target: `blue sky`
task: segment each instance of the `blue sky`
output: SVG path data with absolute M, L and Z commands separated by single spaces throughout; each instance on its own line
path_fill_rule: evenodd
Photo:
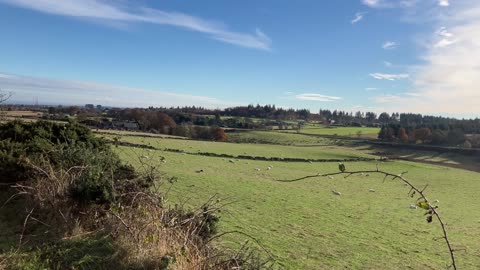
M 89 103 L 123 106 L 164 106 L 199 105 L 213 108 L 246 104 L 275 104 L 282 107 L 307 108 L 317 112 L 319 108 L 371 111 L 394 111 L 472 117 L 480 116 L 480 91 L 476 89 L 480 81 L 480 0 L 362 0 L 323 1 L 251 0 L 240 1 L 66 0 L 0 0 L 0 88 L 14 92 L 13 101 L 31 102 L 34 96 L 42 103 L 84 104 Z

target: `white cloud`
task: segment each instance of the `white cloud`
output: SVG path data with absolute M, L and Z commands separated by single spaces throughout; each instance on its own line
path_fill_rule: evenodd
M 405 92 L 404 94 L 408 96 L 419 97 L 423 95 L 421 93 L 413 92 Z
M 441 6 L 445 7 L 450 5 L 449 2 L 449 0 L 438 0 L 438 5 Z
M 435 32 L 436 34 L 437 35 L 441 37 L 441 38 L 435 42 L 433 46 L 439 48 L 446 47 L 453 44 L 457 42 L 458 40 L 453 38 L 454 35 L 450 32 L 448 31 L 446 27 L 441 27 Z
M 239 105 L 239 103 L 226 101 L 211 97 L 198 95 L 192 95 L 173 92 L 149 90 L 144 89 L 111 85 L 94 82 L 70 80 L 63 80 L 47 78 L 4 74 L 0 73 L 0 85 L 7 91 L 12 91 L 14 95 L 12 99 L 19 102 L 28 102 L 34 97 L 38 97 L 41 103 L 56 104 L 77 104 L 98 103 L 109 106 L 136 107 L 161 106 L 177 106 L 192 105 L 213 108 Z
M 404 79 L 409 78 L 409 75 L 407 74 L 394 74 L 376 73 L 371 73 L 370 76 L 376 79 L 383 80 L 388 80 L 392 81 L 400 79 Z
M 457 40 L 442 39 L 440 40 L 434 44 L 435 49 L 436 48 L 440 48 L 449 46 L 457 42 Z
M 446 27 L 440 27 L 436 32 L 437 35 L 447 38 L 449 38 L 453 36 L 453 34 L 448 31 Z
M 355 24 L 363 19 L 365 14 L 367 13 L 363 12 L 357 12 L 355 15 L 354 19 L 350 22 L 353 24 Z
M 399 95 L 395 95 L 390 94 L 386 95 L 381 95 L 371 98 L 374 102 L 379 103 L 393 103 L 401 101 L 402 97 Z
M 379 7 L 382 3 L 382 1 L 380 0 L 362 0 L 362 3 L 370 7 Z
M 370 87 L 365 88 L 366 91 L 373 91 L 378 90 L 378 88 Z
M 92 19 L 103 20 L 107 22 L 136 23 L 147 23 L 173 26 L 206 34 L 216 40 L 244 47 L 265 50 L 270 50 L 271 46 L 271 42 L 270 38 L 258 29 L 253 33 L 244 33 L 232 31 L 228 29 L 222 24 L 210 21 L 182 13 L 174 12 L 170 12 L 144 7 L 135 7 L 119 4 L 123 2 L 117 2 L 97 0 L 83 0 L 79 1 L 75 0 L 0 0 L 1 2 L 46 13 L 64 16 L 74 17 L 80 19 Z
M 317 101 L 328 102 L 340 100 L 342 99 L 341 97 L 329 96 L 319 94 L 311 93 L 306 93 L 302 94 L 299 94 L 294 97 L 299 100 L 313 101 Z
M 388 50 L 390 49 L 394 49 L 399 45 L 395 42 L 391 41 L 387 41 L 382 44 L 382 48 Z

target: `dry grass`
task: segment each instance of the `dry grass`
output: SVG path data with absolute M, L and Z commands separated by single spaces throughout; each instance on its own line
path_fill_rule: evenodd
M 15 183 L 12 187 L 15 193 L 7 199 L 6 203 L 20 199 L 24 201 L 28 214 L 24 217 L 17 249 L 7 256 L 0 258 L 0 269 L 5 268 L 6 262 L 15 264 L 22 261 L 26 247 L 36 247 L 42 249 L 49 246 L 39 257 L 49 259 L 48 267 L 70 268 L 78 264 L 87 264 L 87 268 L 101 269 L 105 266 L 127 269 L 231 269 L 232 265 L 245 269 L 258 269 L 271 261 L 259 261 L 257 254 L 248 248 L 240 252 L 231 253 L 217 249 L 209 241 L 216 232 L 215 227 L 218 220 L 216 214 L 223 207 L 215 195 L 199 208 L 189 212 L 180 206 L 170 207 L 163 206 L 164 198 L 155 184 L 152 191 L 139 188 L 118 189 L 115 201 L 111 204 L 84 204 L 76 202 L 69 196 L 69 189 L 85 171 L 87 167 L 77 166 L 66 170 L 56 169 L 48 161 L 38 164 L 34 164 L 28 160 L 24 160 L 37 174 L 28 181 Z M 156 177 L 155 170 L 150 170 L 151 176 Z M 71 245 L 79 251 L 71 253 Z M 91 259 L 89 256 L 102 259 Z M 43 263 L 43 259 L 38 260 Z

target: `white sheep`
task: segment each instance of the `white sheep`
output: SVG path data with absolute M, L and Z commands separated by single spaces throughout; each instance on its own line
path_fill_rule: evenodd
M 230 163 L 234 163 L 234 162 L 231 158 L 229 161 Z
M 440 201 L 437 199 L 432 202 L 433 203 L 438 203 Z
M 143 156 L 140 156 L 140 158 L 145 159 L 149 159 L 149 157 L 145 155 L 141 155 Z
M 273 167 L 269 166 L 268 165 L 267 170 L 271 170 L 272 168 Z
M 330 176 L 326 176 L 330 179 L 334 179 L 334 177 L 329 175 Z
M 341 196 L 341 193 L 335 190 L 330 191 L 335 195 L 340 196 Z
M 417 206 L 413 204 L 410 204 L 410 209 L 417 209 Z
M 373 189 L 369 189 L 369 192 L 375 192 L 375 190 Z
M 255 168 L 256 171 L 261 171 L 261 169 L 259 168 Z

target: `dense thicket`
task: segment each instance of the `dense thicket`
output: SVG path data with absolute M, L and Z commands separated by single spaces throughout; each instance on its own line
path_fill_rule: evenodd
M 39 172 L 33 168 L 32 164 L 38 165 L 47 163 L 55 170 L 68 170 L 75 167 L 81 167 L 83 172 L 77 181 L 72 185 L 70 190 L 72 197 L 84 201 L 94 201 L 98 202 L 111 201 L 114 196 L 114 185 L 124 185 L 136 176 L 132 167 L 122 164 L 118 157 L 102 139 L 93 136 L 89 128 L 73 122 L 64 125 L 51 122 L 41 121 L 33 123 L 27 123 L 19 121 L 14 121 L 0 125 L 0 178 L 2 182 L 10 182 L 25 181 L 36 176 Z

